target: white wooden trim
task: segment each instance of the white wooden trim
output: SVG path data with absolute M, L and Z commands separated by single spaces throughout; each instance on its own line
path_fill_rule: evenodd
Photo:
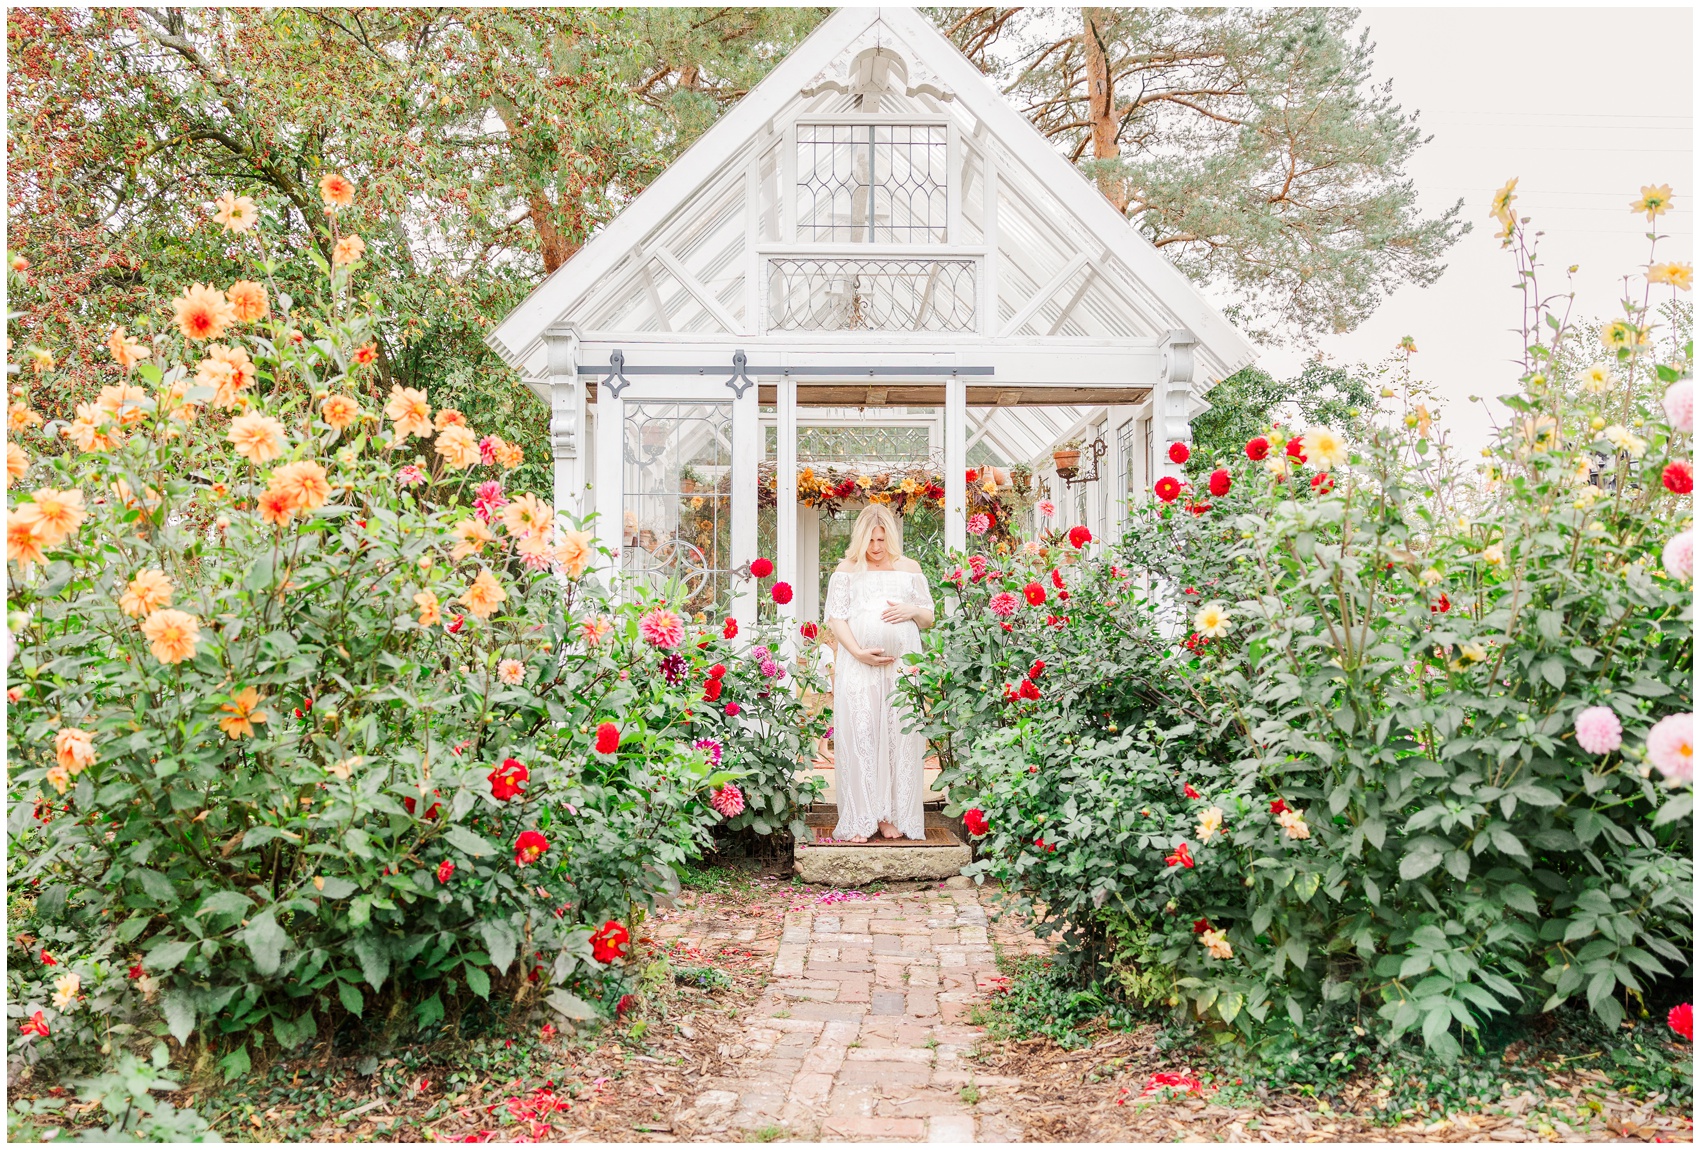
M 999 330 L 999 229 L 998 224 L 999 176 L 995 145 L 989 139 L 982 147 L 983 188 L 982 239 L 989 254 L 981 269 L 981 298 L 982 314 L 980 330 L 987 337 L 995 336 Z M 982 120 L 975 130 L 977 138 L 985 125 Z
M 623 544 L 624 396 L 615 396 L 609 388 L 600 388 L 597 402 L 594 504 L 596 516 L 593 529 L 599 543 L 613 553 L 610 575 L 620 569 L 620 550 Z
M 960 551 L 966 548 L 966 462 L 966 385 L 962 377 L 953 376 L 946 379 L 944 484 L 946 492 L 944 523 L 944 540 L 947 551 Z
M 793 376 L 782 376 L 777 385 L 776 532 L 776 566 L 778 579 L 790 583 L 797 594 L 789 605 L 778 607 L 780 618 L 795 621 L 802 605 L 797 601 L 801 594 L 801 571 L 798 560 L 797 445 L 797 381 Z
M 705 285 L 695 278 L 673 254 L 664 248 L 657 248 L 651 253 L 674 277 L 723 327 L 727 333 L 738 333 L 741 329 L 740 324 Z
M 738 568 L 757 558 L 757 531 L 758 461 L 760 457 L 759 388 L 751 385 L 741 398 L 732 398 L 732 437 L 730 566 Z M 754 624 L 757 616 L 757 582 L 754 578 L 736 581 L 733 599 L 733 615 L 743 624 Z
M 1083 253 L 1076 253 L 1057 274 L 1033 295 L 1003 328 L 1002 334 L 1007 337 L 1016 335 L 1051 298 L 1077 273 L 1090 262 L 1091 257 Z
M 1081 282 L 1062 309 L 1046 334 L 1047 337 L 1055 337 L 1072 314 L 1098 275 L 1098 264 L 1092 263 L 1086 267 L 1086 274 L 1082 277 Z
M 792 124 L 844 125 L 907 126 L 934 126 L 952 124 L 952 118 L 947 114 L 900 112 L 875 112 L 803 113 L 793 118 Z

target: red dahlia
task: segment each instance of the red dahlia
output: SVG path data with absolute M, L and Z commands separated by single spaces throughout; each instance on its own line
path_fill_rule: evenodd
M 788 583 L 780 582 L 775 584 L 771 590 L 771 595 L 774 602 L 780 605 L 790 604 L 793 597 L 793 589 Z
M 723 680 L 719 678 L 710 678 L 705 684 L 703 701 L 713 702 L 718 700 L 723 690 Z
M 514 844 L 514 857 L 516 865 L 524 866 L 535 862 L 548 850 L 548 842 L 540 832 L 533 830 L 527 830 L 520 833 Z
M 1028 678 L 1036 681 L 1042 675 L 1046 668 L 1046 664 L 1041 660 L 1035 660 L 1028 671 Z
M 1302 436 L 1295 436 L 1286 443 L 1285 450 L 1287 456 L 1303 461 L 1308 458 L 1303 450 L 1302 441 Z
M 984 812 L 977 808 L 973 808 L 964 812 L 963 819 L 965 827 L 972 836 L 983 836 L 988 832 L 989 826 Z
M 590 938 L 593 950 L 593 956 L 598 963 L 608 964 L 618 958 L 624 957 L 629 941 L 629 932 L 624 925 L 614 920 L 607 920 Z
M 1693 468 L 1691 462 L 1678 460 L 1670 463 L 1664 468 L 1662 475 L 1663 485 L 1670 491 L 1679 495 L 1692 493 L 1693 489 Z
M 621 740 L 621 731 L 614 722 L 604 722 L 598 726 L 596 734 L 596 751 L 601 754 L 612 754 L 618 751 Z
M 1091 533 L 1085 526 L 1076 525 L 1068 533 L 1068 539 L 1072 546 L 1077 550 L 1082 548 L 1093 539 Z
M 1043 586 L 1037 582 L 1030 582 L 1023 589 L 1024 596 L 1029 604 L 1035 606 L 1043 604 L 1046 600 L 1046 592 Z
M 750 574 L 758 579 L 766 578 L 773 573 L 774 566 L 771 561 L 763 557 L 759 557 L 750 563 Z
M 1219 498 L 1228 494 L 1232 485 L 1230 473 L 1224 468 L 1219 468 L 1211 473 L 1209 480 L 1209 489 L 1212 496 Z
M 1672 1008 L 1667 1017 L 1668 1024 L 1673 1031 L 1689 1042 L 1693 1043 L 1693 1011 L 1691 1003 L 1685 1003 Z
M 492 770 L 487 777 L 491 785 L 493 798 L 501 802 L 507 802 L 521 794 L 521 784 L 527 781 L 529 777 L 528 769 L 518 760 L 510 757 L 504 760 L 500 766 Z
M 1325 494 L 1332 490 L 1333 481 L 1330 475 L 1324 472 L 1313 476 L 1311 480 L 1311 487 L 1320 493 Z
M 725 623 L 723 629 L 723 637 L 728 640 L 734 639 L 738 633 L 738 625 L 736 619 L 732 618 L 728 618 Z
M 1170 445 L 1168 452 L 1169 459 L 1176 464 L 1185 464 L 1190 457 L 1190 448 L 1185 442 L 1177 442 Z
M 1154 493 L 1165 503 L 1172 502 L 1180 495 L 1181 485 L 1174 477 L 1164 476 L 1158 480 L 1154 486 Z
M 1270 445 L 1266 438 L 1259 436 L 1249 440 L 1245 446 L 1245 452 L 1248 458 L 1253 461 L 1261 461 L 1267 456 Z

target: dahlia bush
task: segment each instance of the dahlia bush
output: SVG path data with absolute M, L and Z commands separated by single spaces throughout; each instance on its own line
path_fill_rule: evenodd
M 226 196 L 213 221 L 250 260 L 249 279 L 187 286 L 164 323 L 147 316 L 110 335 L 111 382 L 69 422 L 42 423 L 30 398 L 56 386 L 47 352 L 15 378 L 8 419 L 8 707 L 11 1050 L 31 1059 L 69 1044 L 106 1044 L 159 1017 L 181 1043 L 198 1034 L 238 1073 L 259 1043 L 294 1048 L 358 1015 L 371 1027 L 434 1023 L 468 996 L 546 1000 L 571 1017 L 591 1011 L 568 987 L 605 984 L 644 908 L 676 886 L 675 866 L 702 846 L 718 816 L 708 800 L 738 773 L 700 745 L 702 728 L 733 710 L 702 699 L 709 654 L 665 601 L 616 603 L 587 572 L 590 536 L 533 496 L 502 489 L 519 453 L 418 391 L 384 385 L 373 375 L 374 300 L 358 297 L 360 237 L 337 235 L 318 298 L 299 302 L 277 292 L 252 201 Z M 351 191 L 339 184 L 322 191 L 331 214 Z
M 1130 984 L 1165 980 L 1170 1005 L 1251 1037 L 1275 1015 L 1299 1024 L 1317 1009 L 1348 1009 L 1390 1041 L 1410 1031 L 1446 1057 L 1495 1013 L 1544 1011 L 1578 999 L 1614 1027 L 1656 978 L 1689 973 L 1692 945 L 1692 348 L 1657 323 L 1655 285 L 1687 290 L 1686 266 L 1650 262 L 1645 294 L 1600 327 L 1577 331 L 1540 288 L 1539 268 L 1511 205 L 1514 183 L 1496 201 L 1532 316 L 1520 388 L 1503 399 L 1513 416 L 1475 466 L 1454 460 L 1417 384 L 1388 387 L 1381 407 L 1337 428 L 1270 429 L 1210 472 L 1208 494 L 1170 480 L 1137 515 L 1123 546 L 1096 560 L 1062 543 L 970 558 L 953 580 L 961 608 L 932 632 L 916 690 L 947 768 L 942 780 L 980 848 L 976 870 L 1024 890 L 1045 921 Z M 1642 207 L 1652 222 L 1669 189 L 1645 189 Z

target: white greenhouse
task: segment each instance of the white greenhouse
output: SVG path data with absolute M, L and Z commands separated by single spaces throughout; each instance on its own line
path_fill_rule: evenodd
M 1255 350 L 922 15 L 910 8 L 840 9 L 495 329 L 489 342 L 550 405 L 556 506 L 591 520 L 622 572 L 680 577 L 701 602 L 730 591 L 738 618 L 756 616 L 754 581 L 736 578 L 760 554 L 798 591 L 783 613 L 816 619 L 823 575 L 845 546 L 848 512 L 875 498 L 905 512 L 906 535 L 961 549 L 978 505 L 1025 519 L 1028 529 L 1086 524 L 1099 539 L 1116 539 L 1127 509 L 1168 466 L 1167 444 L 1185 439 L 1211 385 L 1252 361 Z M 1048 497 L 1057 509 L 1045 522 L 1033 504 Z M 1077 442 L 1080 460 L 1054 454 Z

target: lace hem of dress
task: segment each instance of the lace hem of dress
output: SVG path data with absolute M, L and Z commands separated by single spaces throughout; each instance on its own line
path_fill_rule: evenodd
M 883 820 L 896 826 L 906 839 L 920 840 L 925 838 L 924 817 L 920 825 L 905 825 L 905 821 L 894 817 L 889 811 L 876 815 L 855 817 L 847 822 L 842 821 L 834 827 L 832 838 L 841 840 L 857 837 L 875 838 L 879 836 L 878 823 Z

